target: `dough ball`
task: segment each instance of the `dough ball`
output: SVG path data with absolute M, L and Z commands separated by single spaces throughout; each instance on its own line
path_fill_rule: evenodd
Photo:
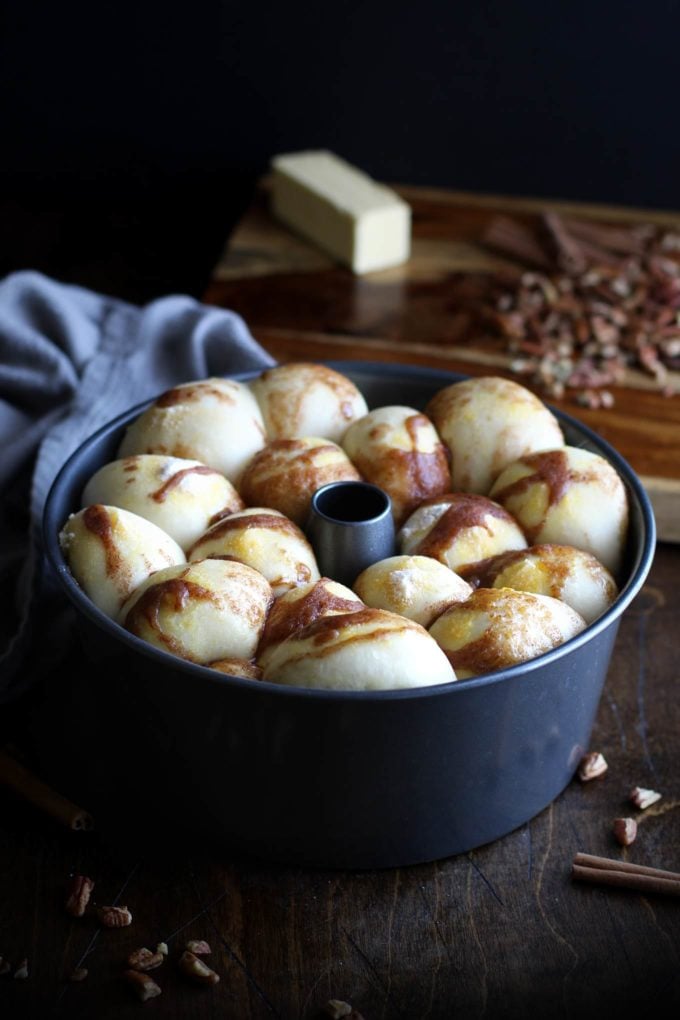
M 617 586 L 610 572 L 590 553 L 566 545 L 542 544 L 527 549 L 504 553 L 468 567 L 461 573 L 474 588 L 508 588 L 551 596 L 567 603 L 589 624 L 605 612 L 614 601 L 618 593 Z
M 424 409 L 451 453 L 452 489 L 456 491 L 488 494 L 495 479 L 508 464 L 527 453 L 561 446 L 564 441 L 558 421 L 538 397 L 519 384 L 499 377 L 478 377 L 455 383 L 439 391 Z
M 93 504 L 70 516 L 60 532 L 59 542 L 70 570 L 75 580 L 96 606 L 109 617 L 115 618 L 124 602 L 138 585 L 156 570 L 185 562 L 184 552 L 174 540 L 156 525 L 132 512 L 109 505 Z
M 446 656 L 423 627 L 401 616 L 378 609 L 366 608 L 350 614 L 323 617 L 287 639 L 275 648 L 264 669 L 264 680 L 295 686 L 339 690 L 389 690 L 441 684 L 455 680 L 456 676 Z
M 218 471 L 236 485 L 245 465 L 266 442 L 262 416 L 252 392 L 245 383 L 216 377 L 178 385 L 164 393 L 128 427 L 118 450 L 118 458 L 144 453 L 161 454 L 196 460 Z
M 239 677 L 254 680 L 262 680 L 262 671 L 260 667 L 250 660 L 234 658 L 226 658 L 207 664 L 210 668 L 227 675 Z
M 585 620 L 567 604 L 551 597 L 505 588 L 496 589 L 480 588 L 475 591 L 466 602 L 453 605 L 440 616 L 429 629 L 429 633 L 446 653 L 459 679 L 467 678 L 516 665 L 530 660 L 556 647 L 579 633 L 585 626 Z
M 186 551 L 217 517 L 243 508 L 244 504 L 234 486 L 220 473 L 197 461 L 152 454 L 142 454 L 110 462 L 98 470 L 86 484 L 83 494 L 83 505 L 101 503 L 124 508 L 158 525 Z
M 427 500 L 409 517 L 398 534 L 397 539 L 401 553 L 430 556 L 455 571 L 466 565 L 511 549 L 524 549 L 527 545 L 525 537 L 516 520 L 503 507 L 486 497 L 467 493 L 452 493 Z
M 415 508 L 426 498 L 450 491 L 451 485 L 448 453 L 430 420 L 415 409 L 403 406 L 385 406 L 371 411 L 349 427 L 345 434 L 342 444 L 347 455 L 364 478 L 383 489 L 391 498 L 394 521 L 398 527 Z
M 280 365 L 266 370 L 250 384 L 260 407 L 268 439 L 298 438 L 309 436 L 318 436 L 340 442 L 348 426 L 368 411 L 364 397 L 351 380 L 342 374 L 328 367 L 313 363 L 298 362 Z
M 591 553 L 616 577 L 620 571 L 628 527 L 628 502 L 624 484 L 613 466 L 602 456 L 576 447 L 566 446 L 559 449 L 526 455 L 507 467 L 495 482 L 490 495 L 501 504 L 519 521 L 531 544 L 555 543 L 574 546 Z
M 338 582 L 325 576 L 316 581 L 301 585 L 283 594 L 274 601 L 268 616 L 256 658 L 259 665 L 264 667 L 271 656 L 272 650 L 287 638 L 323 617 L 348 614 L 364 608 L 363 602 L 353 591 Z
M 342 448 L 329 440 L 314 436 L 307 436 L 302 438 L 273 440 L 254 456 L 244 471 L 240 486 L 240 494 L 247 504 L 274 507 L 302 527 L 306 524 L 312 496 L 316 490 L 327 483 L 343 480 L 360 480 L 360 476 Z
M 160 570 L 139 586 L 122 608 L 119 619 L 126 629 L 154 646 L 181 658 L 206 665 L 226 658 L 253 659 L 272 599 L 272 591 L 266 579 L 257 571 L 243 563 L 219 560 L 205 560 Z
M 188 552 L 188 560 L 193 561 L 209 558 L 231 558 L 246 564 L 260 572 L 270 582 L 274 595 L 279 595 L 297 585 L 318 579 L 320 575 L 314 552 L 302 531 L 279 511 L 263 507 L 250 507 L 221 519 L 207 531 Z
M 472 592 L 471 586 L 445 565 L 433 558 L 416 555 L 397 555 L 377 562 L 364 570 L 356 580 L 353 586 L 357 594 L 367 606 L 397 613 L 427 627 L 452 603 L 466 600 Z

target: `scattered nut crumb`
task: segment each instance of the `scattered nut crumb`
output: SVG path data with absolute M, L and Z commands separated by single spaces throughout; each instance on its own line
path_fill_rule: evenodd
M 83 967 L 77 967 L 69 976 L 69 981 L 74 982 L 80 982 L 84 981 L 87 977 L 89 973 L 88 969 Z
M 100 923 L 106 927 L 115 928 L 131 925 L 132 915 L 126 906 L 103 906 L 97 910 Z
M 637 822 L 633 819 L 628 817 L 626 818 L 616 818 L 613 823 L 613 833 L 620 845 L 627 846 L 633 843 L 637 834 Z
M 128 967 L 135 970 L 146 972 L 161 966 L 164 960 L 164 955 L 159 952 L 152 953 L 147 947 L 142 947 L 131 952 L 127 959 Z
M 639 787 L 634 787 L 629 794 L 629 798 L 632 803 L 642 811 L 661 799 L 661 794 L 652 790 Z
M 587 782 L 595 778 L 602 776 L 608 769 L 608 765 L 603 755 L 599 752 L 591 752 L 584 755 L 581 760 L 577 771 L 578 777 L 581 782 Z
M 211 947 L 205 940 L 191 940 L 186 943 L 185 949 L 188 951 L 193 953 L 198 956 L 208 955 L 211 954 Z
M 28 960 L 24 959 L 20 964 L 14 974 L 14 978 L 19 980 L 23 980 L 27 979 L 29 974 L 28 967 Z
M 163 942 L 159 942 L 156 947 L 156 953 L 159 953 L 164 956 L 168 956 L 168 952 L 169 952 L 168 948 L 167 943 Z
M 135 970 L 125 970 L 122 975 L 124 979 L 134 990 L 142 1002 L 160 995 L 162 990 L 158 984 L 148 975 Z
M 219 975 L 209 967 L 198 957 L 193 953 L 187 950 L 183 953 L 178 962 L 178 966 L 181 972 L 186 976 L 202 984 L 217 984 L 220 980 Z
M 348 1017 L 352 1012 L 352 1006 L 348 1003 L 341 1000 L 331 999 L 324 1005 L 323 1010 L 324 1014 L 331 1018 L 331 1020 L 342 1020 L 342 1018 Z
M 85 913 L 88 904 L 95 884 L 93 880 L 86 876 L 80 875 L 74 875 L 69 882 L 65 907 L 67 913 L 74 917 L 82 917 Z

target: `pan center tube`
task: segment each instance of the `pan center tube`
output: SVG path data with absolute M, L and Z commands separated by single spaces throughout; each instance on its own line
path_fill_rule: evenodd
M 377 486 L 363 481 L 340 481 L 327 484 L 316 491 L 312 497 L 306 532 L 313 547 L 321 574 L 351 587 L 358 576 L 369 565 L 393 555 L 395 550 L 395 527 L 389 495 Z

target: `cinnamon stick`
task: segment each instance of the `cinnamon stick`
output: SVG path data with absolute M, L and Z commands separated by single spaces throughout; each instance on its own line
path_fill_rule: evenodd
M 612 252 L 624 255 L 640 254 L 644 248 L 643 238 L 633 230 L 605 225 L 594 222 L 562 217 L 562 221 L 566 229 L 572 236 L 595 245 L 599 248 L 608 249 Z
M 0 751 L 0 783 L 41 811 L 72 830 L 88 831 L 94 827 L 93 819 L 89 813 L 49 786 L 29 770 L 4 751 Z
M 556 261 L 560 269 L 570 274 L 579 274 L 585 271 L 587 264 L 587 260 L 578 241 L 569 234 L 561 218 L 558 214 L 549 211 L 544 213 L 541 219 L 555 250 Z
M 605 885 L 648 893 L 658 893 L 680 897 L 680 873 L 676 873 L 620 861 L 583 854 L 577 854 L 572 865 L 572 877 L 576 880 Z
M 493 218 L 483 233 L 481 240 L 483 244 L 521 261 L 545 270 L 550 270 L 554 267 L 552 261 L 532 231 L 517 220 L 502 216 L 498 216 Z
M 617 870 L 637 874 L 642 874 L 654 877 L 672 879 L 680 881 L 680 873 L 613 859 L 606 858 L 579 852 L 574 856 L 574 864 L 606 870 Z

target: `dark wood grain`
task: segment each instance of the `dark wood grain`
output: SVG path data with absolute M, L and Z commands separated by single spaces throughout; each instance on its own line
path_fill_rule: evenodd
M 594 1020 L 632 1016 L 677 1017 L 680 1006 L 680 906 L 677 899 L 574 883 L 569 874 L 574 853 L 582 851 L 680 871 L 680 699 L 677 692 L 680 645 L 677 603 L 680 545 L 660 543 L 646 586 L 623 616 L 590 745 L 604 754 L 610 766 L 605 776 L 586 785 L 575 781 L 535 819 L 495 843 L 452 858 L 408 868 L 355 872 L 306 870 L 239 858 L 198 840 L 143 842 L 124 816 L 117 827 L 86 833 L 66 832 L 0 788 L 0 955 L 15 963 L 28 956 L 31 976 L 24 982 L 0 976 L 0 1017 L 19 1020 L 54 1016 L 85 1020 L 128 1020 L 144 1010 L 169 1020 L 232 1018 L 239 1020 L 313 1020 L 329 997 L 350 1001 L 366 1020 L 474 1020 L 478 1018 Z M 370 283 L 352 279 L 294 240 L 298 255 L 281 254 L 277 272 L 265 278 L 253 270 L 261 255 L 243 255 L 207 296 L 243 312 L 257 337 L 280 359 L 334 357 L 405 361 L 465 371 L 468 363 L 436 340 L 449 329 L 446 300 L 436 282 L 386 282 L 389 309 Z M 667 417 L 653 419 L 659 404 L 648 391 L 620 392 L 615 414 L 580 415 L 609 439 L 629 431 L 631 444 L 643 436 L 653 450 L 666 442 Z M 70 919 L 63 907 L 67 878 L 74 870 L 94 877 L 96 903 L 125 902 L 134 914 L 131 928 L 102 931 L 92 916 Z M 171 957 L 155 975 L 163 996 L 142 1006 L 120 979 L 130 949 L 167 941 Z M 179 976 L 174 962 L 187 939 L 201 937 L 212 944 L 210 962 L 222 978 L 214 988 L 191 987 Z M 634 784 L 658 789 L 663 799 L 638 816 L 637 841 L 624 851 L 612 838 L 613 818 L 632 812 L 626 796 Z M 447 239 L 440 195 L 424 196 L 416 226 L 436 239 Z M 6 711 L 0 718 L 1 738 L 21 743 L 31 715 L 30 703 Z M 163 761 L 154 775 L 140 776 L 153 817 L 155 791 L 164 781 Z M 89 977 L 80 985 L 64 980 L 77 964 L 89 968 Z M 120 747 L 104 748 L 113 772 L 126 744 L 122 733 Z M 406 349 L 396 337 L 397 322 L 411 337 Z M 463 223 L 471 233 L 478 222 L 473 208 Z M 314 284 L 299 261 L 313 261 Z

